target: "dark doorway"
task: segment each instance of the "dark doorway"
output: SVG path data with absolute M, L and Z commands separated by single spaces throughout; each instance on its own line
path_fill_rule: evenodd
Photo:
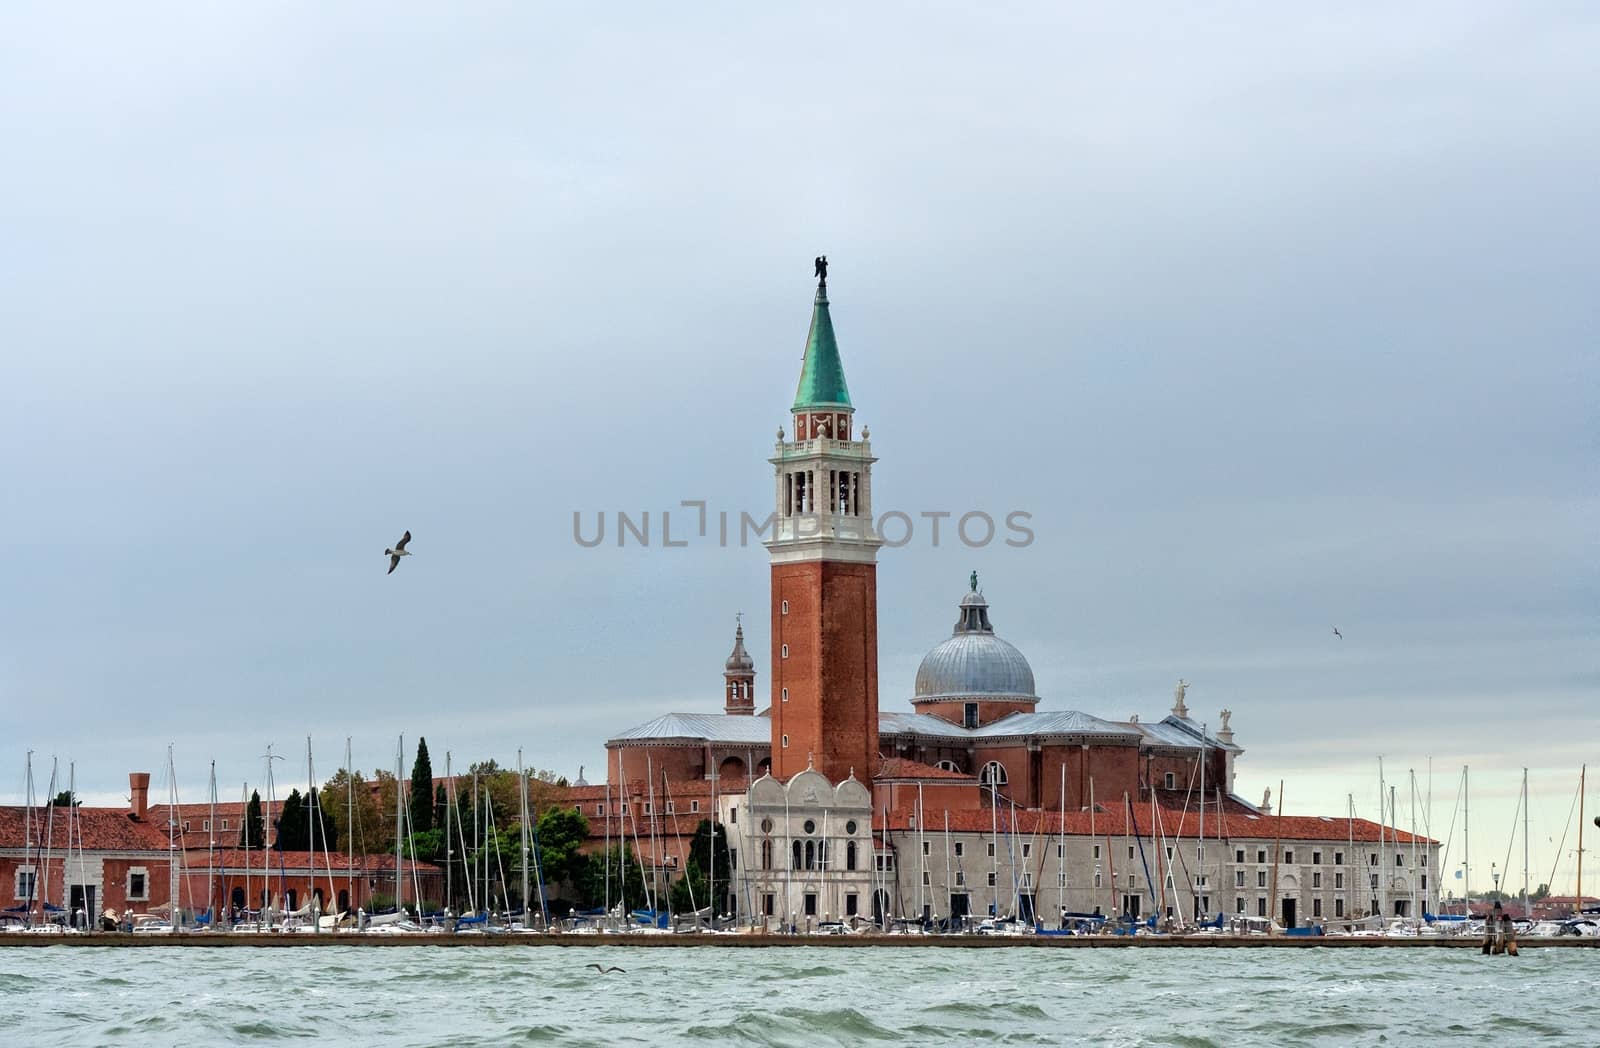
M 92 885 L 73 885 L 70 890 L 69 911 L 75 927 L 87 927 L 98 915 L 96 911 L 96 887 Z
M 349 893 L 347 889 L 341 889 L 338 894 L 338 906 L 341 911 L 346 911 L 350 910 Z
M 966 893 L 952 894 L 949 898 L 950 916 L 954 919 L 961 919 L 967 917 L 970 912 L 970 896 Z
M 1019 898 L 1019 908 L 1018 917 L 1021 922 L 1032 925 L 1035 921 L 1035 896 L 1031 894 L 1021 894 Z
M 236 885 L 232 890 L 230 897 L 232 906 L 236 909 L 241 910 L 245 909 L 247 901 L 246 897 L 245 888 Z
M 1125 894 L 1121 896 L 1122 912 L 1127 915 L 1134 918 L 1139 918 L 1141 911 L 1141 904 L 1142 896 L 1135 894 Z
M 873 899 L 873 921 L 881 927 L 886 924 L 889 896 L 886 890 L 881 889 L 874 892 Z
M 1297 900 L 1285 898 L 1282 902 L 1282 923 L 1285 928 L 1293 928 L 1297 926 L 1296 920 L 1297 916 Z
M 286 893 L 286 908 L 291 911 L 298 909 L 298 894 L 296 889 L 288 889 Z

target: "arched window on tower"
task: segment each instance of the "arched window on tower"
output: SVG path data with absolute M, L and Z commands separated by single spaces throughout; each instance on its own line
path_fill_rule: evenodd
M 805 843 L 805 869 L 809 870 L 815 868 L 815 849 L 814 842 L 808 840 Z
M 997 761 L 991 761 L 983 767 L 980 777 L 980 781 L 983 786 L 994 788 L 1005 786 L 1008 782 L 1008 777 L 1004 765 Z
M 761 843 L 761 868 L 764 870 L 771 870 L 773 855 L 772 843 L 770 839 L 764 839 Z
M 857 868 L 857 847 L 856 842 L 852 840 L 847 842 L 846 849 L 846 869 L 854 872 Z
M 796 840 L 792 846 L 792 868 L 797 870 L 802 868 L 802 846 L 800 841 Z

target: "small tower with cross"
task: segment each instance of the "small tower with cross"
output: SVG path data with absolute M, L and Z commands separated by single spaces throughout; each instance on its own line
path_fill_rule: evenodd
M 755 673 L 753 660 L 746 649 L 742 629 L 742 612 L 736 616 L 736 631 L 733 649 L 725 664 L 724 679 L 725 713 L 731 715 L 753 715 L 755 711 L 754 700 Z

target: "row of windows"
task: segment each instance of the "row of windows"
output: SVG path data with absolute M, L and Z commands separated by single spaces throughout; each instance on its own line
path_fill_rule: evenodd
M 807 892 L 803 898 L 804 916 L 813 917 L 818 916 L 818 895 L 813 892 Z M 762 914 L 769 918 L 776 916 L 776 897 L 774 893 L 763 893 L 761 897 Z M 845 917 L 856 917 L 859 912 L 859 898 L 857 893 L 847 893 L 845 897 Z
M 15 871 L 14 884 L 14 898 L 22 902 L 34 899 L 39 888 L 37 869 L 31 866 L 22 866 Z M 126 898 L 130 901 L 144 901 L 148 899 L 149 878 L 147 868 L 143 867 L 133 867 L 128 870 L 124 886 Z
M 1266 897 L 1257 897 L 1256 904 L 1256 916 L 1264 917 L 1268 916 L 1268 901 Z M 1312 918 L 1320 918 L 1324 916 L 1324 909 L 1323 900 L 1315 897 L 1312 901 Z M 1334 901 L 1334 917 L 1342 919 L 1345 915 L 1345 900 L 1337 897 Z M 1246 914 L 1247 900 L 1243 897 L 1236 897 L 1236 914 Z
M 229 826 L 226 818 L 218 820 L 218 828 L 221 830 L 227 830 Z M 201 820 L 201 827 L 202 831 L 209 831 L 211 827 L 209 819 Z M 190 832 L 192 828 L 191 820 L 183 820 L 183 832 Z
M 1269 852 L 1265 849 L 1257 849 L 1255 862 L 1260 865 L 1269 862 Z M 1400 867 L 1405 866 L 1407 857 L 1403 848 L 1395 851 L 1395 866 Z M 1324 852 L 1320 851 L 1312 851 L 1310 865 L 1322 865 Z M 1285 849 L 1282 856 L 1282 864 L 1294 864 L 1294 850 Z M 1246 850 L 1238 847 L 1235 851 L 1235 863 L 1246 863 Z M 1333 854 L 1333 866 L 1344 866 L 1344 853 L 1336 850 Z M 1379 857 L 1377 852 L 1371 852 L 1369 856 L 1369 866 L 1378 866 Z M 1426 866 L 1432 860 L 1424 850 L 1419 864 Z
M 606 813 L 606 806 L 604 802 L 594 804 L 594 814 L 603 817 Z M 676 801 L 667 801 L 665 805 L 665 814 L 676 814 Z M 690 800 L 689 813 L 699 813 L 701 809 L 699 800 Z M 619 805 L 619 813 L 623 815 L 631 814 L 630 806 L 626 801 Z M 652 802 L 644 802 L 643 807 L 643 814 L 648 815 L 654 814 Z

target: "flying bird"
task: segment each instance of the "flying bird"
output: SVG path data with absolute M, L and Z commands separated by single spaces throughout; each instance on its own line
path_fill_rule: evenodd
M 604 975 L 614 973 L 626 974 L 625 970 L 615 966 L 603 967 L 596 963 L 590 963 L 585 967 L 593 969 L 600 974 Z
M 392 573 L 398 565 L 401 557 L 412 555 L 405 549 L 411 538 L 411 534 L 408 529 L 393 548 L 385 549 L 384 554 L 390 557 L 390 566 L 386 574 Z
M 1332 628 L 1333 634 L 1338 638 L 1342 640 L 1342 635 L 1336 626 Z M 409 532 L 408 535 L 409 538 Z

